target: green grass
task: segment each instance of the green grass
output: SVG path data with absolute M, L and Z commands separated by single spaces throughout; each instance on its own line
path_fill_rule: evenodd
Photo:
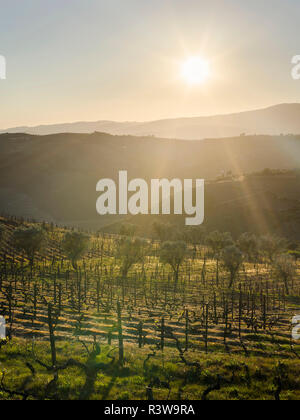
M 94 400 L 110 399 L 115 400 L 146 399 L 146 388 L 153 381 L 153 394 L 155 399 L 185 399 L 194 400 L 201 399 L 204 390 L 216 383 L 219 374 L 221 389 L 210 393 L 208 398 L 212 400 L 275 400 L 274 393 L 275 389 L 274 380 L 279 371 L 277 358 L 270 358 L 247 357 L 214 353 L 210 354 L 187 352 L 186 357 L 189 361 L 200 362 L 201 369 L 185 366 L 180 360 L 178 353 L 175 349 L 166 349 L 164 353 L 157 351 L 156 356 L 150 359 L 145 370 L 143 366 L 144 361 L 151 350 L 147 347 L 140 350 L 130 344 L 125 347 L 126 362 L 124 367 L 120 367 L 116 360 L 113 364 L 106 355 L 110 348 L 103 344 L 100 354 L 91 363 L 103 363 L 104 368 L 100 370 L 93 384 L 93 389 L 87 398 Z M 48 389 L 45 396 L 46 389 L 53 378 L 53 374 L 37 364 L 31 352 L 31 343 L 22 339 L 15 339 L 0 350 L 0 370 L 5 373 L 5 387 L 12 391 L 17 391 L 24 389 L 35 398 L 48 399 L 67 399 L 74 400 L 82 398 L 82 393 L 86 386 L 86 376 L 82 370 L 72 367 L 60 372 L 56 390 Z M 298 359 L 284 361 L 280 369 L 282 377 L 282 387 L 281 400 L 300 400 L 300 364 Z M 88 357 L 87 353 L 79 343 L 57 342 L 58 365 L 63 364 L 69 358 L 73 358 L 83 363 L 87 362 Z M 48 343 L 39 341 L 36 345 L 36 352 L 39 358 L 45 362 L 50 363 L 50 355 Z M 0 392 L 0 399 L 20 399 L 4 392 Z M 28 361 L 34 368 L 36 373 L 34 378 L 26 365 Z

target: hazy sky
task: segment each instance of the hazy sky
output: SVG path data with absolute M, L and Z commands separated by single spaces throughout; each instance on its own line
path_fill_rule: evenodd
M 286 102 L 300 102 L 300 81 L 294 81 L 291 77 L 291 57 L 300 53 L 299 31 L 300 23 L 300 0 L 71 0 L 0 0 L 0 54 L 7 58 L 7 81 L 0 80 L 0 128 L 22 125 L 107 119 L 114 120 L 147 120 L 183 116 L 196 116 L 245 110 Z M 180 65 L 188 56 L 202 55 L 211 62 L 212 74 L 208 83 L 202 86 L 188 86 L 180 76 Z

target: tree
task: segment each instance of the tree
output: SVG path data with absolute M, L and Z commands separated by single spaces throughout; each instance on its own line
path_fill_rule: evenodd
M 133 237 L 136 235 L 137 230 L 137 226 L 132 224 L 122 224 L 120 228 L 120 235 L 124 236 Z
M 162 242 L 169 240 L 174 240 L 179 239 L 180 235 L 180 234 L 179 230 L 177 226 L 172 226 L 171 224 L 167 223 L 154 222 L 153 226 L 153 230 L 156 237 Z
M 295 262 L 299 261 L 300 257 L 300 250 L 291 250 L 287 253 L 291 256 L 292 256 L 295 261 Z
M 278 255 L 280 255 L 283 251 L 287 249 L 287 243 L 285 239 L 276 236 L 268 235 L 267 235 L 260 238 L 259 245 L 261 251 L 264 257 L 266 257 L 269 262 L 273 263 Z
M 187 247 L 185 242 L 181 241 L 173 242 L 169 241 L 162 244 L 160 251 L 160 259 L 162 263 L 170 265 L 174 273 L 175 281 L 176 286 L 179 278 L 179 273 L 180 267 L 184 260 L 187 252 Z
M 296 263 L 300 258 L 300 247 L 298 242 L 290 242 L 288 246 L 288 255 L 292 256 L 295 260 Z
M 239 248 L 243 254 L 244 256 L 249 262 L 256 261 L 258 256 L 258 243 L 257 239 L 255 235 L 250 233 L 245 233 L 240 236 L 240 237 L 237 243 Z
M 121 275 L 123 279 L 127 278 L 129 270 L 133 265 L 138 263 L 142 263 L 145 257 L 147 250 L 147 242 L 139 238 L 131 239 L 133 238 L 126 238 L 119 241 L 117 252 L 117 256 L 121 261 Z
M 228 246 L 233 245 L 233 240 L 231 234 L 227 232 L 227 233 L 216 231 L 214 231 L 209 234 L 206 239 L 206 243 L 211 249 L 213 256 L 216 260 L 216 271 L 217 285 L 219 282 L 219 263 L 221 254 L 224 249 Z
M 223 265 L 226 271 L 228 271 L 230 275 L 230 279 L 229 288 L 233 287 L 236 276 L 239 270 L 243 260 L 243 256 L 241 252 L 235 245 L 231 245 L 231 246 L 226 247 L 223 251 L 221 255 Z
M 279 280 L 283 280 L 285 287 L 286 293 L 289 294 L 289 282 L 293 279 L 297 272 L 295 262 L 293 257 L 289 255 L 284 254 L 277 257 L 277 258 L 275 262 L 275 271 L 276 275 Z
M 67 256 L 70 260 L 74 269 L 77 270 L 77 264 L 78 260 L 82 258 L 87 251 L 89 246 L 90 240 L 89 236 L 80 232 L 68 232 L 65 236 L 62 243 L 62 247 Z
M 42 250 L 46 238 L 46 234 L 44 230 L 38 227 L 30 227 L 26 228 L 22 227 L 14 231 L 13 237 L 16 248 L 21 251 L 25 252 L 28 259 L 31 267 L 33 267 L 34 261 L 36 254 Z
M 194 249 L 194 255 L 196 255 L 197 249 L 197 245 L 203 244 L 205 239 L 206 232 L 206 228 L 202 226 L 195 226 L 193 227 L 188 227 L 184 228 L 183 235 L 182 235 L 185 242 L 192 244 Z
M 211 249 L 215 258 L 218 260 L 220 257 L 221 252 L 227 247 L 231 245 L 233 245 L 233 240 L 231 234 L 227 232 L 227 233 L 216 231 L 210 233 L 207 237 L 206 242 L 207 244 Z

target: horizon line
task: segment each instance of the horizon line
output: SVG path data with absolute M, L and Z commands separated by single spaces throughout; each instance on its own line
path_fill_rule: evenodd
M 4 128 L 0 128 L 0 132 L 5 134 L 6 130 L 21 129 L 37 129 L 37 128 L 63 125 L 86 124 L 105 123 L 128 124 L 140 124 L 147 123 L 168 121 L 177 120 L 186 120 L 199 118 L 210 118 L 223 117 L 243 114 L 251 112 L 263 111 L 266 110 L 282 106 L 291 106 L 300 105 L 300 102 L 284 102 L 281 103 L 270 105 L 259 108 L 251 108 L 246 110 L 226 113 L 220 113 L 204 115 L 200 115 L 181 117 L 173 117 L 153 119 L 140 121 L 128 120 L 124 120 L 122 121 L 106 119 L 101 120 L 80 120 L 69 122 L 46 123 L 42 123 L 34 125 L 20 125 L 12 127 Z

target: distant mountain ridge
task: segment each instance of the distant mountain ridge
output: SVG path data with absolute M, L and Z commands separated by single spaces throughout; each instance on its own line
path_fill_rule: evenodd
M 64 133 L 87 133 L 100 132 L 115 135 L 152 136 L 167 138 L 189 140 L 198 140 L 207 138 L 230 137 L 238 136 L 245 133 L 249 135 L 262 134 L 266 135 L 295 134 L 300 134 L 300 103 L 282 104 L 258 110 L 222 115 L 200 117 L 169 119 L 146 122 L 116 122 L 112 121 L 80 122 L 50 125 L 42 125 L 34 127 L 17 127 L 4 130 L 0 130 L 0 133 L 25 133 L 33 135 L 44 135 Z

